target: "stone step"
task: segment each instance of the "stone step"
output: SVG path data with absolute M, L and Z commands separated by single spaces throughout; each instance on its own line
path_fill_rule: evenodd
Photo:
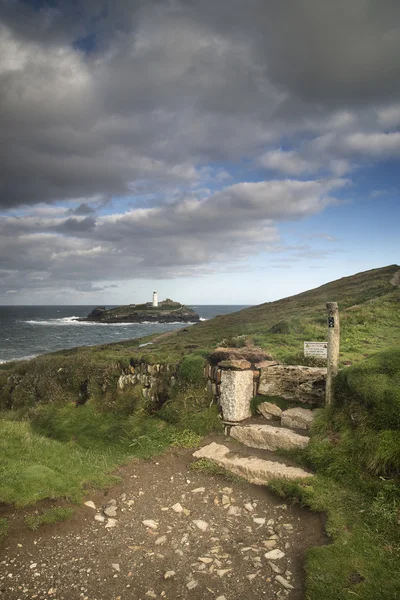
M 283 427 L 276 427 L 266 424 L 252 424 L 248 425 L 231 427 L 230 436 L 247 446 L 254 448 L 258 448 L 273 451 L 280 449 L 288 450 L 305 448 L 309 442 L 309 437 L 305 435 L 301 435 Z
M 286 427 L 305 430 L 309 430 L 311 428 L 313 421 L 315 417 L 315 411 L 299 407 L 295 407 L 284 411 L 281 414 L 281 424 Z
M 198 459 L 204 458 L 209 460 L 231 472 L 244 478 L 251 483 L 260 485 L 264 485 L 273 479 L 280 478 L 291 480 L 302 479 L 314 476 L 300 468 L 292 467 L 288 466 L 283 463 L 261 459 L 254 457 L 242 457 L 232 452 L 224 445 L 213 442 L 208 445 L 193 453 L 193 456 Z

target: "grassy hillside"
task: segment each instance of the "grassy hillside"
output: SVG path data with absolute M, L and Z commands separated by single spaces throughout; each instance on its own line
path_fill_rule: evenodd
M 399 486 L 400 458 L 400 269 L 394 265 L 338 280 L 308 292 L 213 319 L 175 332 L 115 344 L 67 350 L 39 357 L 33 360 L 0 365 L 0 442 L 0 502 L 23 507 L 45 498 L 79 499 L 86 486 L 107 484 L 116 465 L 133 457 L 147 457 L 171 444 L 196 445 L 201 435 L 221 428 L 215 407 L 209 407 L 210 399 L 204 389 L 203 367 L 205 355 L 217 345 L 242 345 L 253 343 L 269 351 L 275 358 L 288 363 L 303 363 L 303 340 L 325 340 L 326 330 L 325 302 L 335 300 L 339 303 L 341 322 L 341 364 L 345 366 L 336 379 L 336 401 L 332 409 L 321 409 L 308 448 L 293 455 L 299 462 L 317 473 L 312 482 L 288 483 L 277 481 L 271 485 L 276 492 L 328 515 L 327 530 L 333 544 L 311 550 L 306 558 L 307 600 L 346 600 L 351 597 L 367 600 L 400 600 L 400 583 L 398 571 L 400 508 Z M 138 384 L 124 391 L 118 390 L 117 382 L 122 372 L 127 373 L 142 362 L 171 364 L 178 369 L 178 376 L 165 404 L 154 406 L 142 393 L 142 385 Z M 0 539 L 7 534 L 7 521 L 0 518 Z M 144 341 L 153 341 L 150 345 L 138 348 Z

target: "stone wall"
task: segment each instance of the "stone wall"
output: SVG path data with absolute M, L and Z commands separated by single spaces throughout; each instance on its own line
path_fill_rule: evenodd
M 279 396 L 285 399 L 313 405 L 323 405 L 325 397 L 326 369 L 296 365 L 291 366 L 281 365 L 264 353 L 264 358 L 261 349 L 254 349 L 218 348 L 210 357 L 204 371 L 206 382 L 206 388 L 222 411 L 224 420 L 228 422 L 238 422 L 251 416 L 250 406 L 251 400 L 255 395 Z
M 159 400 L 160 391 L 166 392 L 171 387 L 175 385 L 177 378 L 178 365 L 160 364 L 151 365 L 146 363 L 140 363 L 140 364 L 123 369 L 117 384 L 118 390 L 122 392 L 132 386 L 140 384 L 142 393 L 144 397 L 153 401 Z

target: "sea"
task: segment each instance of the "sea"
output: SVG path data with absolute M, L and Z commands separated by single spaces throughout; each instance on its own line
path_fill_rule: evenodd
M 78 317 L 85 317 L 96 307 L 92 306 L 76 305 L 78 306 L 0 306 L 0 363 L 16 360 L 29 359 L 45 353 L 69 348 L 115 342 L 142 337 L 154 333 L 161 333 L 172 330 L 188 327 L 188 323 L 137 323 L 105 324 L 89 322 L 81 322 L 74 320 Z M 197 312 L 203 321 L 217 316 L 231 313 L 248 307 L 243 305 L 193 305 L 189 307 Z

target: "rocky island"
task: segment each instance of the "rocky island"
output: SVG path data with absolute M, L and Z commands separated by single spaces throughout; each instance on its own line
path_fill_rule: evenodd
M 79 318 L 78 321 L 87 321 L 103 323 L 134 323 L 153 322 L 166 323 L 181 322 L 186 323 L 193 322 L 197 322 L 201 319 L 196 312 L 186 306 L 174 301 L 168 298 L 158 304 L 156 293 L 153 293 L 153 302 L 149 302 L 144 304 L 131 304 L 108 309 L 103 306 L 96 307 L 86 318 Z

